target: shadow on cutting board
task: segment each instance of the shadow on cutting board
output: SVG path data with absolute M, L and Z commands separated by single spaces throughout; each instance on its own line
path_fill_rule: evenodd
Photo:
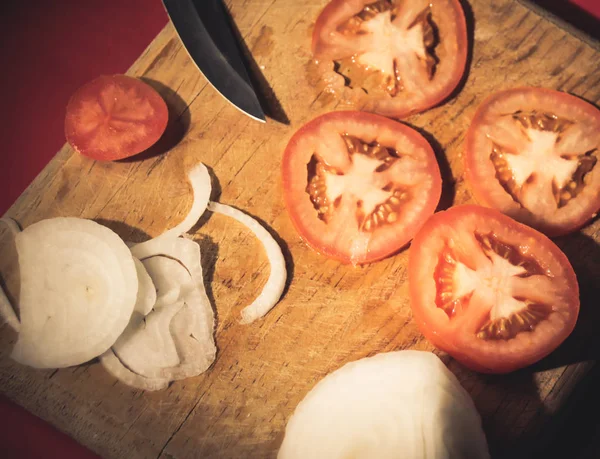
M 453 175 L 451 168 L 443 147 L 435 137 L 435 136 L 423 128 L 404 121 L 403 123 L 421 134 L 433 149 L 440 171 L 442 182 L 442 188 L 440 200 L 434 212 L 438 212 L 446 210 L 453 206 L 456 194 L 456 180 Z
M 194 239 L 200 247 L 202 272 L 205 290 L 215 316 L 214 319 L 216 324 L 220 323 L 213 290 L 213 282 L 215 271 L 216 263 L 218 259 L 218 244 L 209 236 L 205 235 L 201 235 L 200 239 Z M 219 351 L 219 343 L 216 341 L 217 351 Z
M 165 131 L 161 137 L 156 143 L 146 150 L 134 156 L 117 161 L 120 162 L 136 162 L 168 153 L 172 149 L 181 141 L 189 129 L 191 122 L 191 114 L 187 102 L 181 98 L 177 92 L 169 87 L 160 82 L 144 77 L 140 79 L 155 89 L 161 96 L 167 105 L 169 118 Z
M 536 382 L 536 371 L 530 367 L 505 375 L 486 375 L 472 372 L 448 357 L 441 357 L 471 395 L 481 416 L 492 459 L 523 459 L 565 457 L 584 458 L 580 455 L 592 441 L 595 427 L 581 417 L 582 407 L 587 407 L 589 420 L 594 412 L 586 402 L 588 395 L 598 383 L 598 378 L 587 377 L 569 390 L 564 389 L 569 385 L 569 380 L 557 382 L 555 388 L 542 400 L 538 388 L 539 384 L 543 389 L 544 383 Z M 600 394 L 592 405 L 596 409 L 600 404 Z M 568 452 L 568 454 L 555 455 L 557 451 Z
M 120 236 L 124 241 L 137 243 L 145 241 L 150 239 L 150 236 L 146 233 L 138 228 L 129 225 L 121 221 L 112 220 L 108 219 L 94 219 L 95 222 L 107 227 L 112 230 Z
M 581 305 L 578 320 L 574 331 L 556 351 L 533 366 L 533 371 L 541 371 L 579 362 L 600 360 L 600 336 L 598 329 L 600 322 L 600 310 L 599 306 L 600 300 L 600 245 L 589 236 L 579 233 L 569 235 L 553 240 L 568 257 L 575 271 L 579 285 Z
M 253 55 L 253 51 L 249 49 L 245 41 L 233 19 L 229 10 L 224 8 L 240 49 L 242 55 L 242 59 L 248 72 L 249 77 L 265 115 L 282 124 L 286 125 L 290 125 L 290 121 L 273 89 L 263 74 L 260 67 L 254 59 Z M 256 40 L 253 47 L 255 54 L 263 52 L 268 53 L 272 43 L 270 39 L 271 29 L 267 27 L 263 27 L 259 36 Z
M 531 457 L 529 453 L 534 445 L 538 445 L 541 441 L 539 437 L 540 427 L 548 418 L 548 414 L 539 395 L 533 372 L 527 369 L 504 375 L 487 375 L 471 371 L 460 364 L 447 355 L 438 355 L 442 360 L 457 377 L 463 386 L 471 396 L 481 417 L 492 458 L 497 459 L 513 459 Z

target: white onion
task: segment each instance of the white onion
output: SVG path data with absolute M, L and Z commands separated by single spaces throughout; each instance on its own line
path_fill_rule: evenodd
M 83 363 L 105 352 L 116 340 L 128 324 L 137 299 L 138 281 L 135 264 L 128 248 L 118 235 L 111 230 L 93 221 L 79 218 L 53 218 L 37 222 L 15 236 L 21 276 L 20 297 L 19 301 L 21 321 L 20 332 L 11 357 L 22 364 L 40 368 L 59 368 Z
M 193 283 L 182 288 L 182 298 L 185 303 L 175 316 L 170 327 L 181 361 L 179 365 L 175 367 L 164 369 L 163 374 L 173 379 L 181 379 L 197 375 L 205 371 L 212 363 L 216 356 L 216 348 L 214 340 L 214 333 L 215 323 L 213 310 L 205 290 L 202 271 L 200 247 L 196 242 L 186 239 L 179 239 L 177 247 L 178 251 L 171 254 L 184 262 L 192 278 Z
M 175 302 L 181 297 L 182 289 L 194 282 L 186 266 L 179 259 L 171 258 L 164 255 L 157 255 L 144 259 L 142 262 L 146 269 L 155 286 L 156 298 L 153 308 L 157 309 Z M 177 239 L 178 242 L 183 239 Z
M 419 351 L 400 351 L 381 354 L 349 363 L 325 377 L 302 400 L 287 424 L 284 440 L 278 455 L 279 459 L 309 458 L 314 459 L 360 458 L 396 459 L 484 459 L 490 457 L 480 417 L 470 397 L 455 377 L 433 353 Z
M 147 390 L 156 390 L 164 388 L 170 381 L 195 376 L 205 371 L 214 361 L 216 354 L 216 347 L 214 341 L 214 314 L 204 288 L 199 245 L 191 239 L 176 238 L 171 241 L 162 241 L 154 247 L 163 254 L 141 260 L 157 291 L 156 301 L 151 312 L 141 320 L 134 317 L 125 331 L 112 347 L 112 354 L 105 355 L 101 360 L 108 370 L 126 384 Z
M 179 224 L 158 236 L 150 240 L 134 245 L 131 249 L 132 254 L 139 259 L 143 259 L 153 255 L 160 254 L 165 247 L 181 235 L 188 232 L 197 222 L 206 210 L 212 190 L 210 176 L 206 167 L 201 162 L 188 172 L 188 179 L 191 185 L 193 192 L 193 204 L 186 217 Z
M 160 372 L 161 368 L 178 365 L 180 361 L 169 327 L 172 320 L 175 315 L 183 305 L 183 302 L 168 305 L 153 311 L 140 321 L 132 321 L 112 347 L 114 353 L 124 365 L 133 372 L 146 377 L 161 377 Z
M 132 387 L 144 390 L 152 391 L 161 390 L 167 387 L 169 383 L 168 378 L 147 378 L 131 371 L 120 361 L 111 348 L 100 356 L 100 361 L 107 372 L 122 382 Z
M 248 215 L 232 207 L 215 202 L 210 202 L 207 207 L 211 211 L 232 217 L 249 228 L 262 243 L 270 263 L 270 272 L 269 277 L 259 296 L 248 306 L 243 309 L 241 313 L 242 317 L 242 323 L 250 323 L 263 316 L 275 306 L 279 300 L 284 290 L 287 276 L 285 261 L 280 247 L 270 233 L 257 221 Z
M 127 384 L 147 390 L 157 390 L 166 387 L 170 381 L 197 375 L 205 371 L 215 359 L 214 314 L 204 287 L 199 245 L 195 241 L 181 237 L 194 226 L 209 205 L 211 186 L 208 170 L 201 162 L 188 173 L 194 199 L 188 214 L 179 224 L 151 240 L 128 246 L 111 230 L 90 220 L 75 218 L 56 218 L 40 221 L 21 232 L 13 220 L 3 219 L 15 237 L 21 272 L 20 322 L 4 291 L 0 289 L 0 314 L 20 334 L 11 356 L 18 362 L 39 368 L 57 368 L 79 364 L 98 356 L 108 371 Z M 271 271 L 265 286 L 253 303 L 242 311 L 242 322 L 247 323 L 265 315 L 279 300 L 285 285 L 286 275 L 285 262 L 280 247 L 267 230 L 251 217 L 236 209 L 217 203 L 210 203 L 210 210 L 232 217 L 248 227 L 262 242 L 271 265 Z
M 10 302 L 6 294 L 2 288 L 0 288 L 0 315 L 9 326 L 14 330 L 18 332 L 20 329 L 20 322 L 13 307 Z M 4 223 L 8 228 L 13 239 L 22 231 L 14 219 L 6 217 L 0 218 L 0 222 Z
M 152 309 L 156 302 L 157 294 L 154 284 L 143 263 L 134 257 L 134 261 L 137 273 L 138 281 L 138 289 L 136 303 L 134 307 L 134 313 L 143 316 L 147 315 Z

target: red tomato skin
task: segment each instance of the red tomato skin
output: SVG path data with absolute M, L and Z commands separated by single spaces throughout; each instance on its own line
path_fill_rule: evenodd
M 523 86 L 500 91 L 490 95 L 480 104 L 475 114 L 465 137 L 465 154 L 464 158 L 465 176 L 470 189 L 477 203 L 487 207 L 502 210 L 486 191 L 484 185 L 487 180 L 496 180 L 495 177 L 483 176 L 479 170 L 476 153 L 473 148 L 476 131 L 475 127 L 481 121 L 488 106 L 507 96 L 521 93 L 525 94 L 534 91 L 560 103 L 570 103 L 575 102 L 582 106 L 588 106 L 590 117 L 595 119 L 596 124 L 600 125 L 600 111 L 587 102 L 572 95 L 559 91 L 547 88 L 529 87 Z M 597 197 L 589 211 L 581 214 L 566 224 L 554 224 L 550 222 L 535 221 L 531 215 L 526 209 L 507 211 L 506 215 L 523 223 L 533 227 L 550 237 L 563 236 L 579 230 L 595 218 L 600 208 L 600 190 L 598 190 Z
M 574 330 L 579 313 L 579 288 L 576 275 L 567 257 L 548 237 L 532 228 L 516 221 L 494 209 L 475 205 L 459 205 L 433 215 L 422 227 L 411 243 L 408 265 L 409 295 L 413 316 L 422 334 L 437 348 L 447 353 L 466 367 L 477 372 L 489 374 L 505 374 L 529 366 L 545 357 L 555 350 Z M 465 353 L 456 343 L 457 339 L 450 330 L 444 330 L 444 326 L 430 313 L 432 306 L 423 304 L 420 280 L 423 274 L 420 269 L 421 259 L 428 256 L 426 244 L 428 238 L 438 225 L 460 215 L 475 212 L 485 219 L 498 220 L 522 232 L 524 237 L 534 236 L 544 252 L 549 252 L 565 270 L 565 278 L 573 298 L 577 299 L 572 308 L 568 322 L 553 341 L 551 346 L 532 350 L 524 350 L 523 354 L 506 356 L 501 359 L 488 360 L 479 355 Z
M 385 102 L 381 104 L 376 101 L 372 101 L 367 97 L 368 102 L 364 104 L 363 110 L 394 118 L 401 119 L 437 106 L 445 102 L 460 85 L 466 70 L 469 44 L 466 19 L 460 0 L 448 0 L 452 11 L 452 17 L 457 29 L 457 38 L 456 56 L 457 64 L 452 70 L 447 82 L 441 90 L 434 95 L 416 101 L 412 100 L 408 104 L 399 97 L 394 98 L 396 103 Z M 335 29 L 333 22 L 345 17 L 345 13 L 359 10 L 373 1 L 367 0 L 331 0 L 324 8 L 318 17 L 313 28 L 311 48 L 314 57 L 318 60 L 331 58 L 332 49 L 336 47 L 323 42 L 322 37 Z
M 368 122 L 387 126 L 394 130 L 398 130 L 418 144 L 426 147 L 431 151 L 431 155 L 435 160 L 435 155 L 426 139 L 416 131 L 401 123 L 375 114 L 357 111 L 337 111 L 318 116 L 302 126 L 292 136 L 283 154 L 282 167 L 282 173 L 284 193 L 284 202 L 293 225 L 301 238 L 311 249 L 320 254 L 345 264 L 365 264 L 378 261 L 400 251 L 410 243 L 410 237 L 401 245 L 388 250 L 370 251 L 366 259 L 356 263 L 346 254 L 320 244 L 318 238 L 310 234 L 306 229 L 306 223 L 293 211 L 297 197 L 292 195 L 289 191 L 296 175 L 292 162 L 289 158 L 294 155 L 302 138 L 306 136 L 312 136 L 314 132 L 319 130 L 322 123 L 330 121 L 341 121 L 354 120 L 360 122 Z M 441 175 L 437 161 L 433 160 L 432 165 L 433 188 L 425 208 L 424 214 L 433 214 L 441 196 L 442 184 Z M 418 227 L 410 229 L 411 234 L 417 233 Z
M 103 75 L 81 86 L 71 97 L 67 106 L 65 120 L 65 137 L 74 150 L 83 155 L 92 159 L 102 161 L 111 161 L 123 159 L 133 156 L 147 149 L 156 143 L 165 131 L 169 119 L 168 108 L 164 100 L 154 88 L 137 78 L 125 75 L 116 74 L 114 75 Z M 76 127 L 79 120 L 78 110 L 82 97 L 98 93 L 109 84 L 114 84 L 126 88 L 136 88 L 141 92 L 157 114 L 148 122 L 152 134 L 145 139 L 128 148 L 116 149 L 88 148 L 85 140 L 78 135 Z

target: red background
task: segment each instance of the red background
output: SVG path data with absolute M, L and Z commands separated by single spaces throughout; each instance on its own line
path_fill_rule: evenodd
M 12 6 L 2 6 L 2 27 L 0 33 L 2 71 L 0 77 L 3 92 L 4 120 L 0 125 L 0 137 L 4 146 L 1 153 L 0 178 L 2 189 L 0 196 L 0 214 L 3 214 L 55 154 L 65 142 L 63 126 L 66 106 L 70 96 L 78 87 L 102 74 L 124 73 L 169 20 L 160 0 L 72 0 L 64 1 L 30 0 L 26 2 L 7 2 Z
M 65 107 L 71 94 L 81 85 L 101 74 L 124 73 L 167 22 L 167 17 L 160 0 L 72 0 L 54 1 L 30 0 L 26 2 L 11 2 L 11 6 L 2 5 L 0 36 L 0 59 L 3 69 L 0 73 L 4 117 L 0 125 L 0 136 L 4 146 L 0 156 L 0 214 L 4 213 L 64 143 L 63 124 Z M 0 450 L 5 458 L 51 457 L 76 458 L 96 457 L 45 423 L 0 395 Z M 600 19 L 600 0 L 572 0 L 571 4 L 578 4 Z M 545 0 L 537 0 L 550 8 L 561 2 Z
M 571 0 L 570 4 L 572 3 L 580 7 L 597 18 L 600 18 L 600 3 L 596 0 Z M 556 0 L 555 3 L 559 3 Z

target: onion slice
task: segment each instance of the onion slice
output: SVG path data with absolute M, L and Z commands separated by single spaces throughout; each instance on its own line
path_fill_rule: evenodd
M 137 259 L 143 259 L 153 255 L 160 254 L 165 247 L 172 243 L 181 235 L 188 232 L 197 222 L 206 210 L 212 190 L 210 176 L 205 165 L 199 162 L 188 174 L 188 179 L 191 185 L 193 192 L 193 204 L 187 215 L 182 222 L 158 236 L 150 240 L 135 245 L 131 248 L 131 252 Z
M 149 383 L 148 379 L 168 382 L 197 375 L 205 371 L 212 363 L 216 356 L 216 347 L 214 341 L 214 314 L 204 288 L 199 245 L 193 240 L 182 238 L 176 238 L 172 241 L 163 241 L 155 247 L 163 255 L 154 255 L 141 261 L 157 289 L 157 298 L 152 311 L 142 320 L 132 319 L 128 327 L 112 348 L 113 355 L 101 360 L 111 366 L 107 369 L 124 383 L 148 390 L 156 390 L 163 388 L 162 384 Z
M 303 399 L 288 422 L 283 442 L 278 454 L 279 459 L 309 458 L 314 459 L 360 458 L 397 459 L 449 459 L 472 458 L 484 459 L 490 457 L 480 417 L 471 398 L 455 377 L 433 353 L 412 350 L 386 353 L 349 363 L 325 377 Z
M 136 302 L 134 309 L 134 314 L 138 314 L 145 317 L 152 309 L 157 300 L 157 292 L 154 284 L 143 263 L 139 259 L 134 258 L 135 265 L 138 279 L 138 290 Z
M 178 315 L 187 315 L 186 310 L 190 310 L 191 316 L 187 322 L 191 328 L 189 334 L 198 341 L 203 341 L 210 337 L 211 344 L 207 347 L 207 352 L 214 353 L 214 341 L 212 337 L 214 333 L 214 314 L 205 290 L 201 260 L 200 246 L 193 240 L 185 238 L 178 238 L 166 247 L 161 248 L 162 256 L 156 259 L 167 257 L 172 261 L 178 261 L 187 272 L 178 274 L 179 282 L 177 301 L 184 300 L 188 307 L 183 309 Z M 156 280 L 157 285 L 167 285 L 166 282 L 172 282 L 173 270 L 163 263 L 156 265 L 150 266 L 152 258 L 143 260 L 152 277 Z M 165 288 L 170 291 L 175 289 L 171 286 Z
M 151 391 L 161 390 L 167 387 L 170 381 L 166 378 L 148 378 L 135 373 L 129 370 L 119 359 L 114 353 L 112 349 L 108 349 L 105 353 L 100 356 L 100 362 L 107 372 L 124 383 L 134 388 Z
M 178 365 L 180 361 L 169 327 L 172 320 L 175 315 L 183 305 L 182 301 L 161 308 L 151 312 L 148 316 L 140 321 L 132 321 L 112 347 L 114 353 L 125 366 L 133 372 L 146 377 L 160 377 L 160 368 Z
M 176 315 L 170 325 L 170 330 L 181 360 L 179 365 L 169 368 L 164 368 L 161 374 L 173 380 L 178 380 L 198 375 L 207 370 L 214 361 L 216 356 L 216 348 L 213 338 L 214 320 L 210 303 L 206 299 L 206 303 L 195 291 L 194 297 L 188 294 L 186 302 Z M 199 330 L 203 331 L 201 336 Z
M 128 324 L 137 299 L 138 281 L 135 264 L 128 248 L 118 235 L 108 228 L 90 220 L 78 218 L 53 218 L 40 221 L 28 227 L 16 236 L 16 243 L 21 276 L 20 305 L 21 325 L 19 335 L 11 356 L 15 360 L 23 364 L 39 368 L 60 368 L 83 363 L 104 353 L 117 339 Z
M 20 322 L 13 307 L 10 302 L 2 286 L 0 286 L 0 315 L 9 326 L 14 330 L 18 332 L 20 329 Z M 11 218 L 5 217 L 0 218 L 0 222 L 4 223 L 8 228 L 14 240 L 21 230 L 16 221 Z
M 163 255 L 155 255 L 145 259 L 142 262 L 146 268 L 155 285 L 157 294 L 155 303 L 153 307 L 155 310 L 178 301 L 181 296 L 183 287 L 193 282 L 192 278 L 187 268 L 183 263 L 176 259 Z
M 271 234 L 257 221 L 248 215 L 233 207 L 211 201 L 208 205 L 208 209 L 213 212 L 222 214 L 233 218 L 249 228 L 262 243 L 270 263 L 270 272 L 269 277 L 259 296 L 248 306 L 243 309 L 241 313 L 242 317 L 241 323 L 246 324 L 250 323 L 262 317 L 276 305 L 280 298 L 284 289 L 287 276 L 285 261 L 280 247 Z

